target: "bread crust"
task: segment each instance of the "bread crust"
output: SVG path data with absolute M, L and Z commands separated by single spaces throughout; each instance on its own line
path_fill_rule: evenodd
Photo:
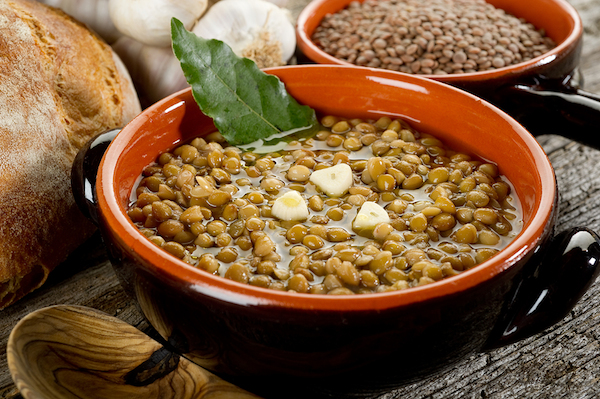
M 71 166 L 79 149 L 93 137 L 108 129 L 122 126 L 140 112 L 140 106 L 128 74 L 109 46 L 83 25 L 58 10 L 34 1 L 22 0 L 0 0 L 0 308 L 4 308 L 44 283 L 50 271 L 60 263 L 94 231 L 94 227 L 77 209 L 71 190 L 70 179 Z

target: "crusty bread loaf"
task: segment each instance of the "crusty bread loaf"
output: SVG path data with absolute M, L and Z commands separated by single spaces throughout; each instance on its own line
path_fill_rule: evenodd
M 91 138 L 107 129 L 122 126 L 140 112 L 139 102 L 128 74 L 109 46 L 84 26 L 60 11 L 34 1 L 22 0 L 0 0 L 0 309 L 5 307 L 43 284 L 51 270 L 60 263 L 93 232 L 94 227 L 77 209 L 71 190 L 70 181 L 71 165 L 79 149 Z

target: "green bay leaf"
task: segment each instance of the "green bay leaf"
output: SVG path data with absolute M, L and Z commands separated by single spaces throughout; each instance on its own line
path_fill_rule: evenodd
M 288 132 L 293 132 L 297 135 L 299 130 L 305 133 L 319 128 L 315 113 L 312 108 L 300 104 L 286 91 L 285 86 L 276 76 L 269 75 L 260 70 L 252 60 L 236 56 L 229 46 L 218 40 L 202 38 L 186 30 L 179 20 L 173 18 L 171 23 L 173 50 L 175 55 L 179 60 L 184 74 L 192 89 L 193 95 L 203 113 L 212 118 L 218 130 L 231 145 L 240 145 L 252 143 L 277 135 L 281 136 Z

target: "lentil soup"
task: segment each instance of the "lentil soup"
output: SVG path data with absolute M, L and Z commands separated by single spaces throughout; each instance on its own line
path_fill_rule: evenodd
M 265 288 L 315 294 L 347 294 L 385 292 L 427 284 L 461 273 L 492 257 L 520 232 L 523 224 L 519 201 L 508 182 L 494 164 L 451 149 L 435 137 L 415 130 L 402 120 L 383 117 L 376 120 L 351 119 L 327 116 L 321 119 L 323 129 L 312 138 L 289 142 L 283 150 L 263 155 L 227 145 L 218 132 L 193 140 L 159 156 L 155 163 L 146 167 L 128 211 L 129 217 L 152 242 L 191 265 L 223 277 Z

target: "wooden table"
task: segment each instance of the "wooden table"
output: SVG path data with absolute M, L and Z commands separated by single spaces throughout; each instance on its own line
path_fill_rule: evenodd
M 520 342 L 488 353 L 474 355 L 462 361 L 450 370 L 380 396 L 379 399 L 410 398 L 592 398 L 600 397 L 600 279 L 592 287 L 570 314 L 562 321 L 541 334 Z M 53 273 L 45 286 L 16 304 L 0 312 L 0 398 L 20 398 L 11 378 L 6 362 L 6 343 L 10 332 L 19 319 L 36 309 L 55 304 L 77 304 L 95 308 L 117 317 L 143 330 L 149 328 L 132 301 L 122 290 L 105 254 L 99 237 L 95 236 L 77 251 Z M 553 131 L 548 131 L 548 135 L 538 137 L 556 171 L 561 198 L 558 230 L 574 226 L 587 226 L 596 231 L 600 230 L 600 152 L 555 135 Z M 584 89 L 600 94 L 600 0 L 570 0 L 580 13 L 585 27 L 585 34 L 581 70 L 585 78 Z M 295 16 L 309 0 L 290 0 L 291 10 Z

